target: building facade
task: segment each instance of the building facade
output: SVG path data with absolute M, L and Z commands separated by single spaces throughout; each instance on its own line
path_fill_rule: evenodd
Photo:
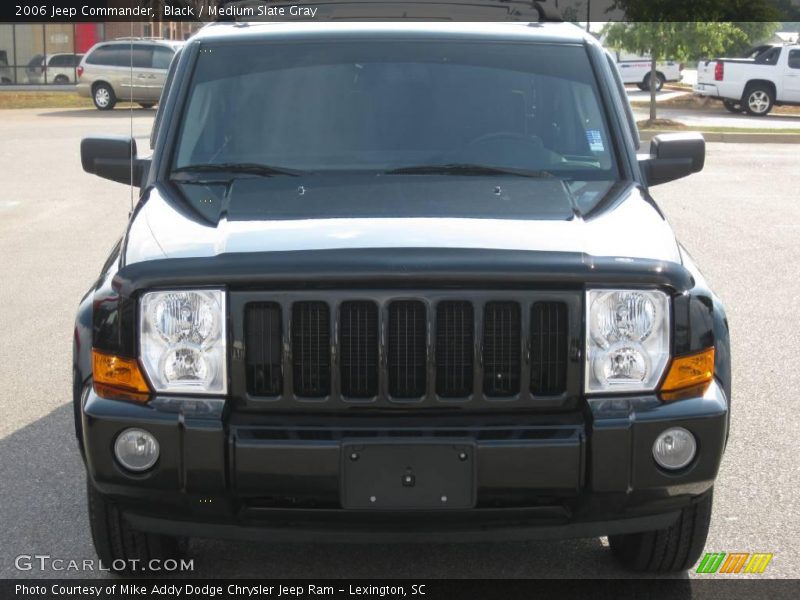
M 7 24 L 0 24 L 0 85 L 21 85 L 64 84 L 75 83 L 77 79 L 76 69 L 82 55 L 96 43 L 123 37 L 152 37 L 179 40 L 186 40 L 200 27 L 203 23 L 177 22 L 109 22 L 105 23 Z

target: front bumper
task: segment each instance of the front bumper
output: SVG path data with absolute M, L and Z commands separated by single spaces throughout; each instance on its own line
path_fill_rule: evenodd
M 710 491 L 718 471 L 727 436 L 727 400 L 716 382 L 701 396 L 663 405 L 655 396 L 591 399 L 585 412 L 556 415 L 472 415 L 293 416 L 228 414 L 214 406 L 157 400 L 145 406 L 105 399 L 88 390 L 83 401 L 83 437 L 89 478 L 101 492 L 113 498 L 136 528 L 180 535 L 298 540 L 307 539 L 389 540 L 588 537 L 668 527 L 680 510 Z M 342 509 L 345 451 L 355 443 L 450 444 L 468 443 L 474 450 L 474 508 L 417 510 Z M 157 465 L 145 475 L 128 474 L 114 461 L 112 450 L 117 433 L 130 426 L 144 427 L 158 438 L 161 452 Z M 683 426 L 696 436 L 699 454 L 686 469 L 672 474 L 657 467 L 651 451 L 656 436 L 669 426 Z

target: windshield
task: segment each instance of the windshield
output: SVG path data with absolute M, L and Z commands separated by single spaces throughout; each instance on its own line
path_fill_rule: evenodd
M 407 174 L 425 174 L 419 167 L 457 165 L 458 174 L 470 174 L 464 165 L 513 169 L 581 180 L 617 179 L 615 161 L 594 77 L 584 46 L 520 43 L 393 42 L 277 43 L 258 42 L 205 45 L 200 50 L 173 163 L 174 170 L 213 165 L 255 165 L 308 172 L 367 171 L 385 172 L 414 167 Z

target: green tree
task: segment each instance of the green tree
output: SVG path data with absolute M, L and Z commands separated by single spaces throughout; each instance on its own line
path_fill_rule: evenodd
M 732 57 L 741 56 L 748 50 L 757 44 L 768 41 L 775 32 L 781 30 L 781 24 L 778 22 L 736 22 L 735 25 L 741 29 L 746 35 L 746 39 L 731 44 L 723 50 L 721 54 Z M 707 58 L 711 56 L 700 54 L 691 58 Z
M 665 22 L 669 21 L 685 23 L 692 22 L 751 22 L 778 21 L 781 14 L 781 5 L 791 5 L 792 0 L 612 0 L 613 8 L 624 11 L 624 20 L 628 22 Z
M 650 123 L 657 118 L 656 97 L 657 62 L 669 59 L 685 61 L 691 58 L 710 57 L 724 53 L 731 46 L 749 43 L 754 35 L 759 34 L 763 28 L 741 28 L 738 23 L 728 22 L 645 22 L 611 23 L 606 26 L 603 32 L 607 45 L 615 49 L 624 49 L 651 57 L 650 86 Z

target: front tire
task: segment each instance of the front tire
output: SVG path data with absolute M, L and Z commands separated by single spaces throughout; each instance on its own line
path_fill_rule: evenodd
M 772 109 L 774 102 L 774 96 L 771 89 L 760 84 L 756 84 L 748 87 L 745 92 L 742 104 L 749 115 L 754 116 L 766 116 Z
M 103 83 L 99 83 L 93 89 L 93 102 L 97 109 L 102 110 L 112 110 L 114 107 L 117 101 L 113 88 L 107 84 Z
M 97 491 L 87 477 L 87 501 L 92 538 L 97 555 L 105 567 L 126 574 L 147 572 L 150 561 L 156 560 L 179 559 L 185 555 L 186 540 L 171 536 L 137 531 L 130 526 L 114 503 Z
M 666 529 L 638 533 L 609 536 L 609 541 L 612 551 L 620 563 L 627 568 L 635 571 L 659 573 L 684 571 L 692 567 L 699 559 L 704 549 L 709 529 L 713 496 L 713 490 L 696 503 L 682 510 L 677 521 Z

